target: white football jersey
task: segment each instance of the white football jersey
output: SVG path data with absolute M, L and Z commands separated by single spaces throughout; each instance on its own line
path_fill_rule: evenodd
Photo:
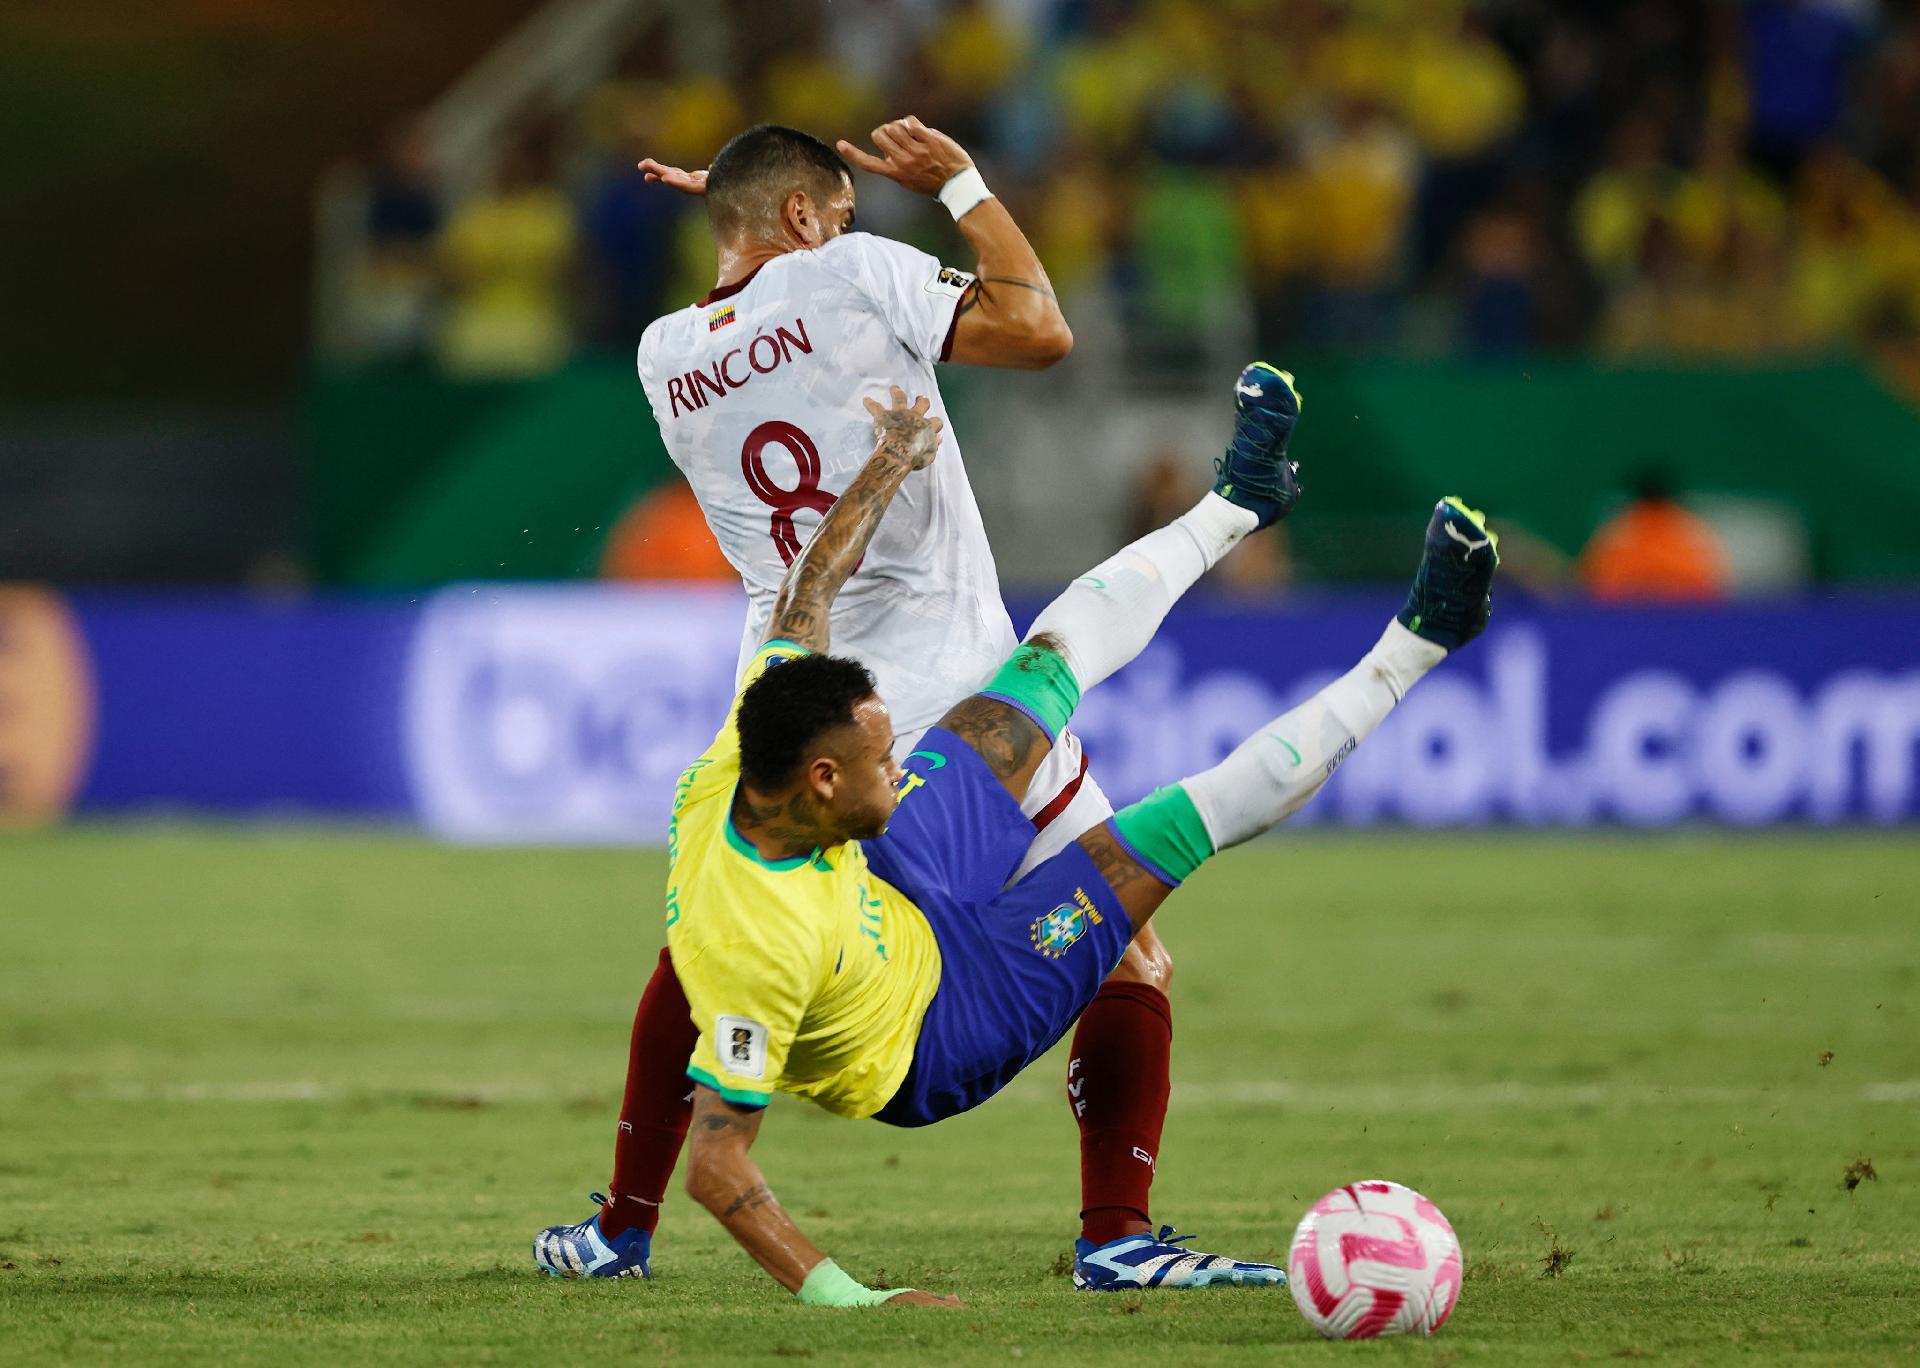
M 818 249 L 776 256 L 743 281 L 651 323 L 638 346 L 638 370 L 670 455 L 689 481 L 723 552 L 741 575 L 751 602 L 740 661 L 756 651 L 785 571 L 831 504 L 862 467 L 875 445 L 865 397 L 885 403 L 890 385 L 930 399 L 934 414 L 947 416 L 933 368 L 950 347 L 960 297 L 974 277 L 909 246 L 863 233 L 847 233 Z M 950 420 L 934 465 L 907 478 L 831 612 L 831 650 L 858 658 L 870 668 L 902 738 L 917 734 L 989 677 L 1017 644 Z

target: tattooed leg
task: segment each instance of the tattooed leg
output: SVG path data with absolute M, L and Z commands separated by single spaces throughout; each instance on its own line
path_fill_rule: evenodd
M 1173 887 L 1154 875 L 1103 824 L 1083 834 L 1077 843 L 1092 859 L 1126 912 L 1136 933 L 1146 927 L 1153 914 L 1173 891 Z
M 1025 712 L 1005 701 L 984 695 L 975 695 L 960 702 L 943 717 L 938 725 L 964 739 L 986 762 L 991 770 L 1017 801 L 1023 799 L 1035 772 L 1051 751 L 1052 740 Z

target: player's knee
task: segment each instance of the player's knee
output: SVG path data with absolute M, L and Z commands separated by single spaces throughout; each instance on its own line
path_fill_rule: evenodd
M 716 1195 L 715 1181 L 718 1176 L 712 1164 L 702 1157 L 698 1146 L 689 1146 L 685 1168 L 684 1189 L 689 1198 L 702 1206 L 712 1208 Z
M 1023 646 L 1051 652 L 1064 658 L 1065 646 L 1063 639 L 1056 633 L 1051 631 L 1042 631 L 1031 635 L 1022 642 Z
M 1147 931 L 1134 939 L 1109 978 L 1108 982 L 1130 982 L 1148 984 L 1164 993 L 1170 989 L 1174 964 L 1170 951 L 1158 937 Z

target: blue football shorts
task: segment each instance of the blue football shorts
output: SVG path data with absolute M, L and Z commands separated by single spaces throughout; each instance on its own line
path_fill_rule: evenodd
M 1092 860 L 1076 843 L 1037 866 L 1011 888 L 1003 887 L 1034 839 L 1035 826 L 969 743 L 937 726 L 926 733 L 906 762 L 900 802 L 885 836 L 862 843 L 873 871 L 912 900 L 928 919 L 942 955 L 941 983 L 923 1021 L 908 1076 L 876 1119 L 898 1126 L 925 1126 L 978 1106 L 1054 1045 L 1076 1021 L 1124 954 L 1133 934 L 1127 914 Z

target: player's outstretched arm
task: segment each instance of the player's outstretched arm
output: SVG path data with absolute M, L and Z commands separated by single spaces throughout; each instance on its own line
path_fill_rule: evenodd
M 816 653 L 828 650 L 830 606 L 865 553 L 884 513 L 907 476 L 932 464 L 942 434 L 943 420 L 929 415 L 930 402 L 924 395 L 910 402 L 901 387 L 893 386 L 887 408 L 870 398 L 864 401 L 873 419 L 877 446 L 858 475 L 835 502 L 787 572 L 777 596 L 763 641 L 784 640 Z
M 962 212 L 956 223 L 979 255 L 978 279 L 961 302 L 949 360 L 963 364 L 1016 369 L 1041 369 L 1060 361 L 1070 352 L 1074 340 L 1044 269 L 1027 238 L 999 199 L 988 196 Z M 843 156 L 862 170 L 881 175 L 921 194 L 936 195 L 956 176 L 973 168 L 972 158 L 954 139 L 910 116 L 873 129 L 872 140 L 883 156 L 877 157 L 842 139 L 836 146 Z M 984 194 L 984 185 L 975 180 L 976 194 Z
M 688 1155 L 687 1191 L 713 1214 L 735 1239 L 776 1281 L 808 1303 L 833 1306 L 880 1305 L 960 1306 L 958 1299 L 907 1289 L 893 1291 L 865 1288 L 843 1272 L 803 1235 L 781 1207 L 749 1153 L 764 1117 L 764 1108 L 737 1108 L 705 1085 L 696 1085 Z

